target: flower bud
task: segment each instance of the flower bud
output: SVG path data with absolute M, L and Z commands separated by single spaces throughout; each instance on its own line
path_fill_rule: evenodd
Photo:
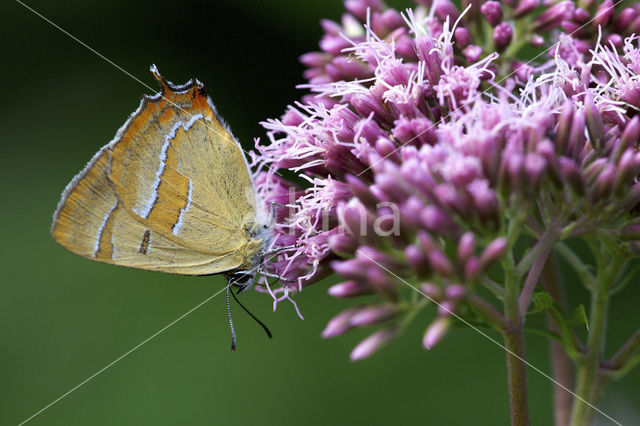
M 490 25 L 494 27 L 498 25 L 502 21 L 503 13 L 502 8 L 499 2 L 495 1 L 488 1 L 481 6 L 481 12 Z
M 588 33 L 580 24 L 573 21 L 565 21 L 567 20 L 561 22 L 560 26 L 565 33 L 569 34 L 573 37 L 579 38 L 584 37 L 588 35 Z M 552 51 L 548 52 L 548 56 L 554 57 L 557 52 L 555 48 Z M 561 48 L 558 52 L 561 57 L 565 57 Z
M 375 184 L 371 187 L 371 191 L 376 194 L 379 199 L 384 202 L 389 202 L 397 204 L 401 203 L 409 197 L 409 189 L 403 179 L 399 176 L 399 173 L 378 173 L 375 178 Z
M 408 36 L 403 29 L 403 32 L 397 35 L 396 36 L 396 51 L 399 57 L 412 62 L 417 62 L 418 60 L 414 47 L 413 39 Z M 397 30 L 391 35 L 395 34 L 400 31 Z
M 374 292 L 373 288 L 367 284 L 361 281 L 347 281 L 334 285 L 328 289 L 328 292 L 331 296 L 339 298 L 345 298 L 359 296 L 364 295 L 373 294 Z
M 437 85 L 440 79 L 441 70 L 440 66 L 441 62 L 440 54 L 435 49 L 435 44 L 433 38 L 429 35 L 417 37 L 414 42 L 417 58 L 426 63 L 425 72 L 427 78 L 431 86 Z
M 539 183 L 547 168 L 547 162 L 542 156 L 535 153 L 529 153 L 525 155 L 524 163 L 524 167 L 525 171 L 528 181 L 530 190 Z
M 485 247 L 481 255 L 480 259 L 482 264 L 486 267 L 490 265 L 495 262 L 503 256 L 506 251 L 507 247 L 507 239 L 503 237 L 498 237 Z
M 356 307 L 344 311 L 333 317 L 327 324 L 321 335 L 325 338 L 335 337 L 340 335 L 353 328 L 353 326 L 350 321 L 353 315 L 359 311 L 362 307 Z
M 359 61 L 343 56 L 336 56 L 330 63 L 325 66 L 325 72 L 330 76 L 333 81 L 341 80 L 362 79 L 369 77 L 371 74 L 367 66 Z
M 630 84 L 623 86 L 622 95 L 621 93 L 620 98 L 629 104 L 637 108 L 640 108 L 640 89 L 634 85 Z M 640 16 L 638 19 L 638 30 L 640 30 Z
M 470 283 L 475 281 L 479 276 L 482 271 L 482 265 L 480 261 L 477 257 L 472 257 L 465 263 L 464 270 L 464 278 L 466 282 Z
M 423 346 L 427 349 L 431 349 L 445 336 L 449 329 L 451 324 L 451 319 L 447 317 L 439 317 L 431 323 L 425 332 L 423 339 Z
M 334 234 L 329 237 L 328 242 L 329 248 L 335 253 L 341 256 L 348 257 L 354 254 L 358 247 L 358 242 L 352 237 L 340 232 L 341 233 Z
M 555 4 L 536 17 L 533 22 L 533 31 L 538 32 L 545 32 L 558 26 L 562 21 L 571 19 L 575 7 L 573 1 L 566 0 Z
M 371 25 L 374 33 L 378 34 L 380 36 L 385 35 L 390 33 L 404 24 L 403 18 L 397 10 L 390 8 L 381 12 L 373 13 L 372 17 L 372 21 Z
M 388 320 L 394 317 L 398 314 L 398 309 L 393 305 L 385 304 L 385 305 L 366 307 L 355 313 L 350 319 L 351 325 L 354 326 L 364 326 L 377 324 Z
M 382 11 L 384 7 L 382 2 L 379 0 L 345 0 L 344 5 L 345 9 L 359 20 L 365 22 L 367 18 L 367 11 L 369 8 L 371 12 L 377 12 Z
M 320 39 L 319 45 L 322 50 L 330 55 L 336 56 L 341 54 L 342 50 L 351 46 L 349 42 L 345 39 L 339 35 L 331 35 L 327 33 Z
M 558 161 L 559 171 L 562 177 L 570 186 L 576 194 L 580 196 L 584 194 L 586 190 L 584 180 L 578 166 L 573 159 L 565 157 L 561 157 Z
M 375 148 L 380 157 L 392 161 L 398 162 L 400 158 L 399 157 L 400 155 L 396 145 L 387 138 L 382 137 L 377 140 L 375 144 Z
M 457 7 L 449 0 L 437 0 L 434 4 L 435 9 L 435 13 L 441 21 L 445 22 L 448 18 L 451 26 L 459 17 L 459 12 Z
M 332 269 L 338 274 L 347 279 L 351 280 L 366 281 L 366 275 L 367 271 L 366 264 L 359 259 L 348 259 L 346 260 L 332 261 L 331 264 Z
M 374 120 L 364 119 L 357 122 L 354 126 L 354 136 L 359 140 L 357 141 L 353 140 L 353 142 L 357 142 L 363 139 L 370 145 L 373 145 L 379 138 L 384 137 L 384 133 L 380 127 Z
M 587 167 L 584 168 L 584 175 L 588 185 L 592 185 L 608 164 L 608 159 L 604 158 L 598 158 L 590 163 Z
M 614 162 L 618 162 L 623 153 L 629 149 L 635 149 L 640 143 L 640 119 L 637 115 L 627 122 L 618 144 L 614 152 L 613 157 Z
M 447 317 L 452 315 L 456 312 L 457 304 L 450 300 L 445 300 L 439 304 L 438 307 L 437 311 L 439 316 L 443 317 Z
M 614 29 L 616 33 L 622 34 L 626 33 L 628 29 L 631 25 L 638 15 L 638 13 L 633 7 L 628 7 L 623 9 L 618 13 L 616 15 L 614 19 Z
M 568 146 L 573 120 L 574 110 L 575 110 L 573 102 L 569 100 L 564 103 L 562 111 L 558 119 L 557 127 L 555 133 L 555 144 L 557 148 L 557 152 L 562 155 L 565 154 Z
M 454 234 L 458 228 L 457 224 L 446 214 L 440 209 L 432 205 L 427 205 L 420 214 L 420 222 L 424 227 L 426 229 L 433 232 L 437 232 L 443 234 Z
M 472 40 L 471 34 L 470 33 L 468 29 L 464 27 L 457 27 L 454 33 L 454 39 L 457 44 L 462 48 L 464 48 L 469 45 Z
M 435 284 L 430 282 L 423 283 L 420 288 L 423 294 L 431 301 L 438 303 L 442 300 L 444 295 L 443 291 L 440 287 Z
M 610 198 L 613 194 L 613 189 L 615 184 L 617 172 L 615 166 L 611 164 L 606 164 L 601 172 L 598 176 L 595 182 L 594 189 L 591 199 L 594 203 L 599 201 L 602 199 L 606 199 Z
M 369 208 L 374 208 L 378 202 L 378 201 L 373 195 L 370 191 L 368 186 L 359 178 L 350 174 L 345 175 L 345 179 L 350 189 L 353 193 L 361 202 L 365 206 Z
M 637 208 L 640 203 L 640 182 L 634 184 L 628 192 L 628 193 L 621 208 L 624 210 L 629 210 Z
M 593 102 L 593 97 L 588 90 L 585 95 L 584 106 L 587 129 L 590 137 L 591 145 L 598 151 L 602 149 L 604 142 L 604 128 L 601 114 Z
M 430 272 L 428 260 L 421 249 L 414 245 L 408 245 L 405 250 L 405 256 L 408 264 L 412 271 L 419 277 L 426 277 Z
M 361 246 L 358 250 L 356 254 L 357 258 L 361 259 L 365 263 L 372 263 L 375 265 L 387 270 L 394 271 L 399 269 L 403 267 L 403 263 L 396 259 L 392 256 L 384 252 L 368 246 Z
M 575 22 L 579 24 L 584 24 L 588 22 L 591 18 L 589 13 L 585 9 L 581 7 L 576 7 L 571 18 L 570 17 L 571 21 Z
M 482 54 L 482 49 L 480 46 L 474 45 L 468 45 L 463 51 L 463 55 L 464 55 L 467 62 L 471 63 L 475 62 L 479 59 Z
M 540 4 L 540 0 L 523 0 L 518 3 L 517 8 L 513 12 L 514 18 L 519 18 L 531 12 L 537 8 Z
M 615 9 L 612 0 L 605 0 L 597 6 L 597 10 L 593 19 L 592 23 L 595 28 L 599 27 L 605 27 L 615 12 Z
M 376 120 L 376 121 L 391 124 L 392 120 L 390 116 L 380 100 L 373 97 L 369 94 L 356 94 L 351 99 L 351 103 L 357 112 L 364 117 L 369 117 L 372 112 Z
M 308 67 L 323 67 L 331 61 L 331 56 L 324 52 L 310 52 L 300 56 L 299 61 L 304 65 Z
M 450 285 L 446 287 L 445 292 L 446 298 L 455 302 L 459 301 L 465 296 L 467 291 L 466 287 L 458 284 L 453 284 L 455 285 Z
M 615 34 L 611 34 L 607 35 L 605 42 L 608 45 L 612 45 L 617 48 L 622 48 L 623 44 L 623 38 L 618 34 L 613 33 Z
M 580 110 L 574 112 L 569 137 L 567 141 L 567 155 L 575 159 L 578 159 L 583 151 L 585 143 L 585 136 L 584 132 L 585 126 L 585 118 L 584 113 Z
M 512 65 L 514 73 L 518 79 L 522 82 L 527 82 L 531 76 L 533 76 L 535 69 L 530 65 L 526 63 L 519 61 L 515 60 Z
M 367 281 L 376 292 L 384 295 L 392 301 L 398 301 L 398 289 L 395 282 L 389 274 L 377 267 L 371 267 L 367 272 Z
M 457 260 L 460 264 L 464 264 L 475 252 L 475 235 L 471 232 L 467 232 L 461 236 L 458 242 L 457 256 Z
M 427 253 L 427 257 L 430 265 L 433 270 L 440 275 L 445 277 L 449 277 L 453 275 L 454 269 L 452 264 L 444 253 L 438 249 L 434 248 Z
M 616 192 L 620 191 L 623 195 L 628 189 L 629 184 L 638 174 L 640 166 L 640 154 L 635 153 L 632 149 L 629 149 L 623 153 L 618 164 L 617 171 L 617 175 L 615 184 Z
M 357 361 L 370 356 L 378 350 L 399 333 L 397 327 L 390 327 L 374 333 L 362 341 L 355 347 L 351 353 L 350 358 L 353 361 Z

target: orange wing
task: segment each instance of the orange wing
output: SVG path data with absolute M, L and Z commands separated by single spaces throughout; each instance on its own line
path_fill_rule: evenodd
M 250 231 L 256 227 L 256 195 L 241 148 L 217 114 L 201 83 L 194 79 L 180 87 L 167 82 L 153 66 L 151 70 L 162 86 L 162 92 L 152 97 L 144 97 L 140 106 L 118 132 L 114 140 L 102 149 L 79 175 L 67 187 L 54 217 L 52 232 L 54 238 L 71 251 L 89 258 L 134 267 L 187 274 L 208 274 L 250 267 L 255 254 L 262 247 L 262 241 L 252 239 Z

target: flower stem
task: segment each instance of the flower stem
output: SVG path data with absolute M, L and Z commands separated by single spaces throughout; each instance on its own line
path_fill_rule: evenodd
M 505 314 L 510 326 L 503 331 L 503 337 L 506 349 L 510 410 L 511 426 L 529 426 L 529 421 L 526 376 L 524 342 L 524 322 L 520 315 L 519 304 L 519 282 L 515 273 L 515 266 L 512 260 L 505 262 L 505 289 L 504 306 Z
M 519 298 L 519 311 L 522 316 L 526 315 L 527 310 L 534 291 L 544 267 L 547 262 L 548 256 L 551 250 L 551 243 L 545 249 L 533 263 L 525 281 L 522 291 Z
M 471 294 L 473 295 L 468 296 L 468 303 L 487 319 L 488 322 L 494 327 L 500 330 L 506 330 L 509 326 L 509 324 L 505 317 L 490 303 L 483 298 L 475 294 Z
M 508 380 L 511 426 L 529 426 L 529 421 L 527 394 L 526 373 L 525 364 L 523 361 L 525 356 L 524 347 L 524 336 L 522 323 L 520 323 L 502 333 L 507 351 L 507 362 Z
M 608 363 L 608 368 L 613 371 L 614 371 L 616 376 L 625 371 L 630 362 L 633 358 L 640 350 L 640 329 L 638 329 L 627 341 L 611 359 Z
M 604 341 L 604 335 L 606 320 L 606 315 L 608 298 L 600 292 L 594 292 L 592 299 L 591 319 L 590 333 L 587 345 L 587 354 L 582 360 L 578 367 L 578 371 L 576 389 L 576 393 L 579 398 L 575 398 L 572 413 L 572 426 L 580 426 L 592 424 L 594 413 L 594 407 L 597 403 L 600 395 L 596 395 L 594 391 L 597 385 L 597 377 L 601 351 Z
M 556 382 L 564 387 L 554 384 L 554 417 L 556 426 L 565 426 L 569 424 L 573 396 L 565 389 L 571 389 L 573 385 L 573 365 L 569 357 L 563 344 L 554 340 L 550 340 L 550 354 L 552 366 L 553 376 Z M 556 265 L 553 257 L 549 257 L 542 272 L 542 285 L 547 292 L 551 295 L 558 305 L 564 309 L 566 307 L 565 300 Z M 562 326 L 556 323 L 552 314 L 547 314 L 547 321 L 549 329 L 556 332 L 560 332 Z
M 577 367 L 577 382 L 575 392 L 577 396 L 574 400 L 571 419 L 571 426 L 582 426 L 592 424 L 594 419 L 595 409 L 604 388 L 603 378 L 599 368 L 605 340 L 607 313 L 609 298 L 609 290 L 613 276 L 617 273 L 619 262 L 612 260 L 608 266 L 600 266 L 596 284 L 591 293 L 591 304 L 590 325 L 586 353 L 579 362 Z

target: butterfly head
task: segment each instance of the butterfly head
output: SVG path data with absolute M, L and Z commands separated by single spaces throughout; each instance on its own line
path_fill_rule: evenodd
M 237 293 L 241 293 L 251 288 L 255 280 L 256 274 L 256 270 L 250 270 L 248 271 L 236 271 L 226 274 L 227 281 L 229 286 L 234 286 L 238 288 Z

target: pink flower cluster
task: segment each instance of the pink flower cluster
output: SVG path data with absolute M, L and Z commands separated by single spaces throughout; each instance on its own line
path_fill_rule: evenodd
M 496 327 L 505 317 L 491 300 L 477 291 L 484 286 L 497 294 L 504 289 L 491 278 L 490 268 L 515 252 L 518 238 L 539 239 L 549 228 L 558 229 L 558 240 L 604 233 L 635 250 L 634 240 L 640 238 L 637 204 L 640 200 L 640 154 L 636 153 L 640 134 L 640 50 L 636 36 L 626 35 L 640 25 L 640 9 L 635 6 L 616 11 L 611 0 L 578 9 L 571 0 L 541 6 L 538 0 L 488 2 L 459 11 L 449 0 L 426 1 L 401 13 L 375 0 L 346 0 L 342 24 L 325 21 L 321 50 L 303 56 L 310 93 L 288 108 L 283 117 L 263 122 L 269 140 L 257 142 L 252 164 L 258 170 L 255 179 L 265 203 L 277 205 L 276 245 L 297 247 L 279 254 L 270 264 L 270 271 L 284 278 L 281 288 L 272 292 L 277 301 L 334 272 L 345 280 L 328 289 L 335 298 L 376 295 L 375 301 L 353 307 L 331 319 L 323 335 L 333 337 L 355 327 L 380 325 L 380 329 L 355 348 L 351 358 L 365 358 L 404 329 L 403 324 L 427 299 L 414 299 L 410 286 L 438 304 L 436 316 L 427 327 L 423 342 L 428 349 L 446 334 L 453 316 L 479 315 Z M 548 43 L 550 58 L 543 54 L 529 64 L 517 55 L 525 44 L 539 47 Z M 544 9 L 517 33 L 518 23 L 540 8 Z

